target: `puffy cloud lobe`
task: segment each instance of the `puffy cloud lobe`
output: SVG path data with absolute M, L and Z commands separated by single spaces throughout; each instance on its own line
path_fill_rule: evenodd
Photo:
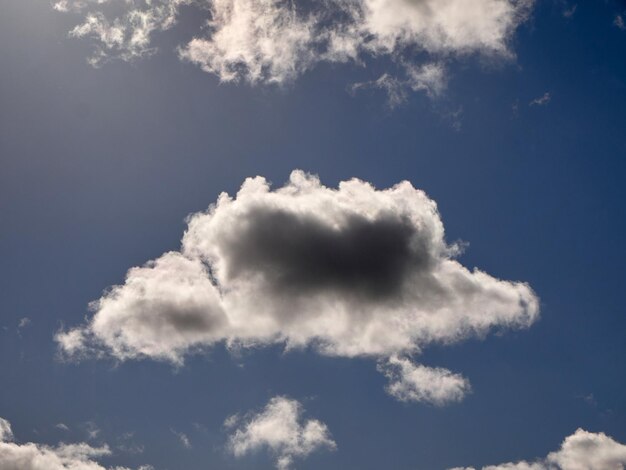
M 0 417 L 0 469 L 5 470 L 107 470 L 107 467 L 98 464 L 94 459 L 112 454 L 107 446 L 93 447 L 85 443 L 71 444 L 62 444 L 56 447 L 51 447 L 34 443 L 21 444 L 10 442 L 13 438 L 10 423 Z M 125 467 L 108 467 L 108 470 L 131 470 Z M 151 470 L 151 467 L 143 466 L 137 470 Z
M 302 420 L 303 409 L 299 402 L 281 396 L 272 398 L 260 413 L 248 416 L 231 435 L 229 439 L 229 449 L 237 458 L 262 449 L 268 449 L 276 458 L 276 465 L 278 469 L 287 469 L 292 466 L 294 459 L 306 457 L 313 452 L 321 448 L 336 449 L 336 443 L 332 440 L 329 430 L 325 424 L 317 420 Z M 235 417 L 227 419 L 227 427 L 235 427 L 240 418 Z
M 438 368 L 432 368 L 413 364 L 410 360 L 394 356 L 379 364 L 378 368 L 388 378 L 390 382 L 386 390 L 390 395 L 403 402 L 427 402 L 439 406 L 462 400 L 471 388 L 467 379 L 446 369 Z
M 603 433 L 593 433 L 578 429 L 575 433 L 565 438 L 559 450 L 551 453 L 544 459 L 533 462 L 522 461 L 514 463 L 507 463 L 499 465 L 483 467 L 483 470 L 623 470 L 626 466 L 626 445 L 620 443 Z M 470 466 L 464 469 L 460 468 L 450 470 L 476 470 Z
M 180 56 L 227 82 L 244 80 L 250 83 L 288 83 L 320 62 L 340 63 L 359 62 L 365 57 L 377 58 L 383 55 L 409 62 L 405 80 L 415 90 L 423 90 L 434 96 L 444 87 L 446 81 L 439 73 L 421 77 L 414 76 L 419 64 L 415 62 L 416 51 L 443 59 L 456 55 L 478 53 L 490 56 L 511 57 L 508 42 L 518 25 L 526 19 L 533 0 L 379 0 L 318 0 L 301 4 L 286 0 L 128 0 L 64 0 L 55 2 L 55 8 L 60 11 L 82 12 L 85 18 L 70 34 L 79 37 L 90 36 L 98 39 L 98 47 L 91 61 L 95 64 L 111 56 L 130 60 L 150 52 L 152 34 L 175 26 L 180 6 L 191 5 L 207 12 L 210 18 L 206 28 L 198 32 L 192 40 L 180 46 Z M 124 13 L 111 17 L 102 12 L 109 3 L 115 3 Z
M 272 191 L 264 177 L 248 178 L 234 199 L 224 193 L 207 211 L 190 216 L 180 252 L 169 252 L 144 266 L 130 269 L 124 284 L 112 288 L 90 306 L 95 313 L 86 325 L 56 335 L 64 353 L 79 356 L 91 350 L 104 351 L 121 360 L 145 357 L 181 363 L 187 353 L 222 342 L 245 347 L 284 343 L 289 348 L 311 346 L 323 354 L 348 357 L 365 356 L 380 358 L 417 353 L 431 342 L 447 343 L 486 333 L 493 328 L 530 326 L 538 316 L 538 299 L 527 284 L 499 280 L 476 269 L 470 271 L 453 258 L 459 248 L 445 244 L 444 228 L 435 203 L 406 181 L 383 191 L 357 179 L 341 182 L 338 189 L 325 188 L 316 177 L 295 170 L 286 186 Z

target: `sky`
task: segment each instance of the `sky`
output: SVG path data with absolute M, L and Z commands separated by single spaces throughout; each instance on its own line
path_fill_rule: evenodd
M 412 470 L 618 470 L 626 468 L 626 312 L 624 306 L 626 163 L 626 4 L 618 1 L 528 0 L 0 0 L 0 470 L 403 469 Z

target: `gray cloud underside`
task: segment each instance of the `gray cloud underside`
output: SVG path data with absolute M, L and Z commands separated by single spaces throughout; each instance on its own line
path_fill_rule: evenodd
M 120 360 L 146 358 L 182 363 L 186 354 L 223 342 L 230 346 L 245 347 L 284 343 L 288 349 L 310 346 L 322 354 L 348 357 L 367 356 L 378 358 L 383 369 L 405 371 L 392 374 L 394 383 L 404 376 L 411 390 L 417 377 L 440 377 L 441 369 L 433 369 L 430 374 L 414 373 L 401 356 L 415 354 L 432 342 L 447 343 L 482 335 L 494 328 L 528 327 L 539 317 L 538 299 L 526 283 L 502 281 L 476 269 L 469 271 L 453 258 L 459 248 L 444 241 L 444 229 L 435 203 L 406 181 L 384 191 L 358 180 L 343 181 L 336 190 L 323 186 L 316 177 L 295 170 L 286 186 L 272 191 L 264 178 L 248 178 L 234 199 L 224 193 L 207 211 L 190 216 L 180 252 L 169 252 L 143 266 L 130 269 L 123 285 L 114 286 L 90 305 L 94 313 L 86 324 L 56 335 L 64 354 L 76 357 L 91 353 L 110 355 Z M 403 394 L 403 399 L 444 403 L 444 394 L 418 393 Z M 455 401 L 469 388 L 450 376 L 443 383 L 450 385 L 450 401 Z
M 551 453 L 545 458 L 532 462 L 525 461 L 513 462 L 492 466 L 483 467 L 482 470 L 623 470 L 626 466 L 626 445 L 620 443 L 603 433 L 592 433 L 579 429 L 573 434 L 566 437 L 559 450 Z M 450 470 L 477 470 L 472 467 L 460 467 Z
M 315 0 L 311 2 L 294 2 L 286 0 L 89 0 L 57 0 L 53 6 L 59 11 L 73 14 L 83 19 L 69 34 L 74 37 L 88 37 L 95 40 L 96 48 L 89 62 L 96 65 L 112 58 L 131 60 L 154 53 L 153 39 L 155 35 L 176 25 L 181 7 L 190 6 L 206 13 L 208 21 L 188 43 L 178 45 L 181 58 L 197 65 L 225 82 L 245 81 L 252 84 L 265 83 L 284 84 L 292 81 L 321 62 L 361 64 L 363 59 L 390 58 L 404 71 L 401 79 L 384 75 L 369 85 L 389 91 L 391 104 L 410 90 L 423 90 L 431 96 L 439 95 L 445 87 L 445 62 L 451 58 L 471 54 L 503 58 L 513 57 L 508 43 L 517 27 L 529 16 L 533 0 Z M 363 88 L 366 84 L 357 85 L 355 89 Z

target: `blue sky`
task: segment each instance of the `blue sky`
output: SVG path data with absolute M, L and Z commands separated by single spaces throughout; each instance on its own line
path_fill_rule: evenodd
M 126 42 L 108 49 L 94 33 L 78 39 L 67 34 L 94 12 L 123 19 L 130 6 L 71 1 L 56 9 L 46 0 L 8 0 L 0 3 L 0 254 L 0 417 L 10 423 L 14 441 L 0 428 L 0 468 L 13 469 L 8 458 L 32 441 L 40 447 L 83 442 L 97 450 L 107 444 L 111 454 L 76 457 L 84 467 L 97 460 L 103 468 L 152 466 L 156 470 L 275 468 L 284 457 L 299 469 L 446 469 L 538 460 L 561 449 L 559 456 L 538 463 L 540 469 L 624 468 L 626 443 L 624 270 L 626 118 L 625 5 L 620 2 L 573 2 L 542 0 L 529 4 L 476 0 L 473 13 L 459 9 L 442 38 L 428 28 L 439 16 L 424 14 L 422 29 L 391 51 L 377 23 L 366 27 L 377 43 L 356 42 L 358 58 L 321 58 L 318 29 L 283 74 L 289 51 L 269 57 L 259 77 L 251 77 L 255 61 L 228 63 L 228 44 L 203 52 L 205 70 L 178 54 L 194 36 L 215 48 L 216 38 L 203 24 L 212 14 L 195 5 L 182 5 L 171 28 L 152 32 L 145 50 L 129 49 Z M 89 302 L 106 297 L 109 286 L 124 285 L 127 270 L 180 249 L 188 215 L 204 211 L 225 191 L 234 198 L 246 178 L 262 175 L 277 189 L 286 186 L 295 168 L 319 176 L 307 223 L 324 225 L 327 214 L 317 206 L 317 195 L 329 190 L 330 207 L 354 215 L 377 209 L 386 189 L 406 180 L 437 204 L 439 216 L 421 215 L 423 223 L 444 223 L 446 244 L 467 243 L 455 258 L 433 250 L 433 259 L 487 272 L 507 294 L 538 300 L 538 314 L 523 328 L 509 327 L 530 313 L 512 301 L 493 308 L 488 294 L 479 308 L 463 296 L 459 315 L 505 315 L 477 334 L 462 334 L 450 344 L 447 330 L 417 353 L 391 340 L 384 350 L 368 350 L 359 336 L 351 336 L 367 354 L 347 353 L 344 336 L 323 337 L 341 353 L 321 355 L 315 343 L 321 332 L 283 319 L 274 302 L 302 300 L 278 294 L 264 267 L 254 267 L 265 281 L 243 288 L 218 280 L 237 305 L 225 313 L 254 322 L 257 302 L 279 326 L 267 335 L 305 339 L 293 350 L 259 332 L 254 347 L 227 344 L 223 337 L 240 340 L 248 334 L 234 328 L 213 341 L 202 330 L 200 343 L 182 347 L 183 364 L 136 351 L 140 337 L 125 340 L 126 358 L 93 330 Z M 446 370 L 472 384 L 458 397 L 440 402 L 396 396 L 387 389 L 392 357 Z M 365 277 L 366 292 L 345 292 L 344 267 L 330 274 L 340 287 L 309 279 L 317 297 L 332 291 L 349 313 L 359 310 L 382 320 L 409 314 L 369 296 L 371 278 Z M 612 447 L 617 460 L 577 468 L 557 459 L 575 452 L 578 427 L 597 440 L 599 452 Z M 256 423 L 284 426 L 272 403 L 303 426 L 293 446 L 254 433 Z M 253 240 L 261 260 L 289 273 L 311 272 L 312 266 L 280 264 L 257 237 L 240 238 L 244 226 L 216 224 L 227 240 Z M 364 197 L 339 208 L 337 185 L 354 177 L 371 184 Z M 235 258 L 203 231 L 182 257 L 218 270 L 215 263 L 189 255 L 204 240 L 226 266 Z M 514 23 L 493 42 L 488 5 L 517 5 L 516 13 L 501 14 Z M 111 332 L 125 329 L 112 314 L 144 319 L 149 334 L 154 311 L 115 306 L 111 308 Z M 56 335 L 70 330 L 91 335 L 71 358 Z M 323 432 L 310 443 L 300 435 L 308 422 L 320 423 Z M 430 319 L 444 314 L 417 300 L 408 303 Z M 321 11 L 319 2 L 295 2 L 298 15 Z M 285 196 L 281 206 L 287 214 L 299 212 L 305 204 Z M 370 2 L 399 8 L 388 10 L 396 19 L 411 1 Z M 404 194 L 420 214 L 426 203 L 416 192 Z M 246 222 L 253 224 L 251 203 L 237 197 Z M 431 377 L 419 385 L 402 376 L 401 385 L 432 390 Z M 472 36 L 457 35 L 459 26 L 478 22 Z M 302 304 L 310 320 L 329 313 Z M 376 338 L 394 334 L 397 324 L 377 329 Z M 281 2 L 260 2 L 255 18 Z M 278 239 L 294 227 L 271 224 Z M 99 49 L 106 54 L 96 68 L 89 61 Z M 405 287 L 428 298 L 428 286 Z M 223 421 L 237 413 L 241 419 L 229 427 Z M 259 206 L 270 200 L 261 194 L 251 200 Z M 289 43 L 281 30 L 274 46 Z M 400 198 L 386 209 L 401 212 Z M 519 294 L 517 280 L 533 289 Z M 389 88 L 403 99 L 390 100 Z

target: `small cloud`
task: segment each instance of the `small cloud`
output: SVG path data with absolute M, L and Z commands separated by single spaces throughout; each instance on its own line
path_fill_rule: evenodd
M 577 4 L 573 4 L 570 8 L 565 8 L 562 13 L 563 17 L 568 18 L 572 18 L 575 13 L 577 9 Z
M 592 392 L 589 394 L 583 397 L 584 401 L 590 405 L 595 406 L 597 406 L 597 402 Z
M 626 25 L 623 16 L 620 14 L 619 14 L 615 16 L 613 23 L 615 26 L 621 30 L 626 30 Z
M 144 451 L 144 446 L 136 443 L 134 440 L 135 437 L 134 432 L 126 432 L 119 435 L 118 440 L 117 449 L 123 452 L 131 454 L 142 454 Z
M 249 414 L 246 419 L 241 425 L 229 438 L 229 450 L 237 458 L 262 449 L 268 450 L 275 458 L 275 465 L 278 470 L 287 470 L 291 468 L 295 459 L 303 459 L 316 450 L 324 448 L 335 450 L 337 446 L 325 424 L 315 419 L 304 420 L 302 416 L 304 411 L 299 401 L 280 396 L 271 399 L 264 409 L 256 414 Z
M 10 422 L 0 417 L 0 469 L 39 470 L 62 469 L 85 470 L 132 470 L 128 467 L 106 467 L 98 462 L 100 459 L 109 457 L 113 454 L 106 444 L 96 447 L 84 442 L 68 444 L 62 443 L 56 446 L 46 445 L 34 442 L 20 443 L 19 441 L 15 442 Z M 154 470 L 151 466 L 141 466 L 136 470 Z
M 88 439 L 93 440 L 97 439 L 101 432 L 101 431 L 95 423 L 91 421 L 87 421 L 84 425 Z
M 55 428 L 61 430 L 65 431 L 69 431 L 69 427 L 65 424 L 63 423 L 59 423 L 55 425 Z
M 191 442 L 189 438 L 185 433 L 176 431 L 177 430 L 171 429 L 171 432 L 175 435 L 176 435 L 180 442 L 182 446 L 186 449 L 191 449 L 192 447 Z
M 542 106 L 548 104 L 551 100 L 551 95 L 549 92 L 545 92 L 542 96 L 534 99 L 530 101 L 529 106 Z
M 413 364 L 409 359 L 393 356 L 385 362 L 379 363 L 378 368 L 389 380 L 389 384 L 386 389 L 387 393 L 399 400 L 405 402 L 425 402 L 440 406 L 450 403 L 461 401 L 467 393 L 471 392 L 471 387 L 467 379 L 458 374 L 454 374 L 447 369 L 439 368 L 431 368 L 420 365 Z
M 223 425 L 226 429 L 230 429 L 236 426 L 240 420 L 240 417 L 238 413 L 236 413 L 226 418 L 223 424 Z
M 25 328 L 31 325 L 32 322 L 30 318 L 26 317 L 24 317 L 20 319 L 18 324 L 18 328 L 21 329 Z

